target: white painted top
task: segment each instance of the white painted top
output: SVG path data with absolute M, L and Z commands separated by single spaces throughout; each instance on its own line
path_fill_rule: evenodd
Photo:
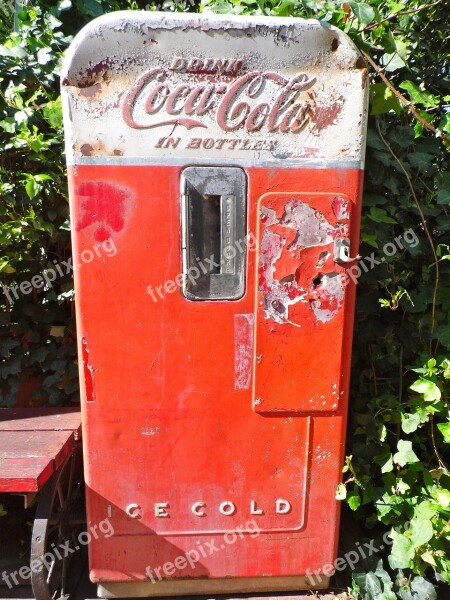
M 103 16 L 93 21 L 78 34 L 66 54 L 61 77 L 68 163 L 229 164 L 272 166 L 361 167 L 364 156 L 367 104 L 367 71 L 358 51 L 346 35 L 335 28 L 312 20 L 218 15 L 122 11 Z

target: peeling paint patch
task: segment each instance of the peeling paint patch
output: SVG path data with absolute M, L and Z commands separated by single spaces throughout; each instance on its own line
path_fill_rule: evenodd
M 332 254 L 332 244 L 337 237 L 346 237 L 348 233 L 349 202 L 344 198 L 336 195 L 331 202 L 331 208 L 338 222 L 334 225 L 328 221 L 324 214 L 309 203 L 294 197 L 290 198 L 276 210 L 270 206 L 260 206 L 260 218 L 263 228 L 261 240 L 259 262 L 259 290 L 262 294 L 265 319 L 270 319 L 280 324 L 290 323 L 301 328 L 301 323 L 289 314 L 291 306 L 301 302 L 309 305 L 317 321 L 326 322 L 333 318 L 343 305 L 345 288 L 345 277 L 341 282 L 341 275 L 333 272 L 333 268 L 327 273 L 327 262 Z M 304 253 L 307 249 L 325 247 L 316 257 Z M 317 273 L 312 269 L 325 269 L 325 273 Z
M 336 196 L 332 202 L 332 209 L 334 214 L 338 220 L 349 220 L 349 203 L 345 199 L 340 196 Z
M 235 358 L 235 390 L 249 389 L 251 381 L 253 348 L 254 326 L 254 314 L 236 314 L 234 317 L 234 336 Z
M 299 249 L 309 247 L 322 246 L 332 242 L 333 238 L 331 234 L 333 227 L 325 218 L 321 212 L 316 210 L 308 204 L 292 198 L 286 205 L 284 214 L 282 218 L 282 224 L 296 230 L 297 233 L 295 241 L 288 249 L 295 248 Z
M 325 323 L 331 320 L 343 306 L 345 297 L 345 290 L 347 283 L 347 279 L 344 274 L 336 273 L 323 274 L 320 278 L 320 283 L 314 286 L 314 291 L 317 297 L 310 302 L 311 308 L 317 320 Z
M 79 231 L 90 226 L 95 226 L 94 236 L 97 241 L 102 242 L 110 238 L 113 234 L 122 230 L 125 223 L 125 217 L 128 206 L 132 198 L 133 194 L 129 189 L 114 184 L 107 181 L 86 181 L 79 185 L 75 192 L 76 200 L 80 202 L 81 208 L 81 217 L 76 224 L 76 230 Z
M 86 402 L 95 402 L 94 383 L 94 370 L 93 366 L 89 362 L 89 351 L 87 343 L 87 338 L 83 336 L 81 339 L 82 357 L 86 398 Z
M 326 251 L 322 251 L 319 256 L 318 260 L 315 266 L 315 268 L 319 269 L 323 267 L 328 259 L 330 255 L 330 252 Z
M 288 322 L 289 318 L 289 306 L 303 300 L 307 291 L 297 285 L 294 274 L 279 280 L 275 277 L 276 263 L 281 257 L 286 241 L 279 234 L 274 232 L 269 229 L 265 229 L 261 243 L 259 270 L 259 291 L 263 292 L 265 317 L 267 319 L 272 319 L 276 322 L 282 324 Z
M 260 212 L 261 223 L 262 223 L 266 226 L 268 226 L 276 224 L 279 222 L 276 215 L 276 211 L 273 209 L 263 206 L 262 205 Z

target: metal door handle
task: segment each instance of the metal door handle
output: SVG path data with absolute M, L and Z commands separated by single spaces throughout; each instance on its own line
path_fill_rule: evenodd
M 350 240 L 347 238 L 336 238 L 334 245 L 334 261 L 342 266 L 360 259 L 361 257 L 359 254 L 354 257 L 350 257 Z

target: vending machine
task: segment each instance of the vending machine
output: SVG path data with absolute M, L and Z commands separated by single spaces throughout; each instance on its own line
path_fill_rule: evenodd
M 359 52 L 345 34 L 327 24 L 301 19 L 128 11 L 98 17 L 76 36 L 66 56 L 61 79 L 71 208 L 88 519 L 92 527 L 108 518 L 113 535 L 92 537 L 89 547 L 91 580 L 97 583 L 100 598 L 280 591 L 327 587 L 337 552 L 339 505 L 334 496 L 342 471 L 348 398 L 355 287 L 347 272 L 357 259 L 366 122 L 367 70 Z

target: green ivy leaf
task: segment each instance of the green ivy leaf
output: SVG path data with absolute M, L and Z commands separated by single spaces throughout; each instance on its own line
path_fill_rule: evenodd
M 410 526 L 410 538 L 412 545 L 416 548 L 421 546 L 427 543 L 433 536 L 433 532 L 434 532 L 432 524 L 430 520 L 422 518 L 423 519 L 412 520 Z
M 345 500 L 346 496 L 347 496 L 347 489 L 346 487 L 343 483 L 339 483 L 337 487 L 335 497 L 338 500 Z
M 370 219 L 378 223 L 384 223 L 395 224 L 397 221 L 388 215 L 387 211 L 381 208 L 377 207 L 371 207 L 369 215 L 368 215 Z
M 375 16 L 374 10 L 369 4 L 362 2 L 357 2 L 354 0 L 349 0 L 349 4 L 353 12 L 361 24 L 366 25 L 370 23 L 374 20 Z
M 446 489 L 441 489 L 436 492 L 436 498 L 439 503 L 443 508 L 447 509 L 450 505 L 450 491 Z
M 421 419 L 419 413 L 414 413 L 406 415 L 402 415 L 402 421 L 401 426 L 403 431 L 408 434 L 413 432 L 417 430 L 417 429 L 421 423 Z
M 390 536 L 394 540 L 391 549 L 391 554 L 388 559 L 391 568 L 396 569 L 410 568 L 410 562 L 413 560 L 415 552 L 414 547 L 410 539 L 407 538 L 402 534 L 393 531 Z
M 51 48 L 43 48 L 38 51 L 37 55 L 38 63 L 42 65 L 44 65 L 48 63 L 52 60 L 52 52 Z
M 429 402 L 433 402 L 441 399 L 441 392 L 438 386 L 433 382 L 427 379 L 422 378 L 414 382 L 409 388 L 419 393 L 419 394 L 423 394 L 425 401 Z
M 39 192 L 40 190 L 40 186 L 33 176 L 29 174 L 26 174 L 25 190 L 30 200 L 34 198 Z
M 359 492 L 356 490 L 354 490 L 348 494 L 347 498 L 347 502 L 351 510 L 356 511 L 359 507 L 361 504 L 361 498 Z
M 436 567 L 437 566 L 432 553 L 430 551 L 426 551 L 421 554 L 421 559 L 434 567 Z
M 434 161 L 434 155 L 424 152 L 414 152 L 408 156 L 408 162 L 414 167 L 422 169 L 429 169 Z
M 44 117 L 49 124 L 56 130 L 60 130 L 62 126 L 62 110 L 61 97 L 59 96 L 57 100 L 48 102 L 43 111 Z
M 437 427 L 442 434 L 444 438 L 444 442 L 450 444 L 450 422 L 446 422 L 448 423 L 439 423 L 438 422 Z
M 381 466 L 381 472 L 383 473 L 387 473 L 392 471 L 393 469 L 393 457 L 391 453 L 389 453 L 386 460 Z
M 442 188 L 437 191 L 436 198 L 436 200 L 438 204 L 450 205 L 450 190 L 448 189 Z
M 397 113 L 401 112 L 403 108 L 399 100 L 384 83 L 378 83 L 371 86 L 371 92 L 373 96 L 371 104 L 371 114 L 376 115 L 385 114 L 391 111 Z
M 414 600 L 438 600 L 436 590 L 430 581 L 427 580 L 420 576 L 417 576 L 413 578 L 410 586 L 412 591 L 415 593 Z
M 398 452 L 393 455 L 393 461 L 403 467 L 408 464 L 419 462 L 419 459 L 412 449 L 412 442 L 407 440 L 399 440 L 397 446 Z
M 413 103 L 419 103 L 423 105 L 428 108 L 434 107 L 439 102 L 439 98 L 431 94 L 420 88 L 415 84 L 411 81 L 407 80 L 400 83 L 399 86 L 402 89 L 407 91 L 409 95 L 410 99 Z

